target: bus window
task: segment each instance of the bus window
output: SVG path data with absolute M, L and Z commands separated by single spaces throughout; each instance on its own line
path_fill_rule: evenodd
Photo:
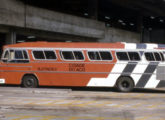
M 80 51 L 75 51 L 73 52 L 76 60 L 84 60 L 84 57 L 82 52 Z
M 12 51 L 10 52 L 11 56 L 11 60 L 10 62 L 23 63 L 29 62 L 27 52 L 24 50 L 14 50 L 16 51 Z M 12 56 L 14 56 L 14 58 L 12 58 Z M 14 55 L 12 55 L 12 54 L 13 54 Z
M 35 59 L 45 59 L 45 57 L 43 51 L 33 51 L 33 55 Z
M 56 58 L 55 52 L 53 51 L 44 51 L 46 58 L 46 59 L 51 60 L 55 60 Z
M 23 51 L 24 59 L 28 59 L 28 56 L 26 51 L 24 49 Z
M 2 61 L 5 62 L 7 62 L 9 59 L 9 51 L 7 50 L 4 52 L 4 56 L 2 57 Z
M 101 60 L 99 53 L 95 51 L 89 51 L 88 54 L 90 60 Z
M 128 52 L 129 57 L 131 61 L 140 61 L 141 60 L 139 55 L 138 52 Z
M 112 56 L 110 52 L 105 51 L 101 51 L 99 52 L 102 60 L 112 60 Z
M 163 62 L 164 60 L 165 62 L 164 56 L 162 52 L 160 52 L 160 54 Z
M 66 60 L 74 60 L 74 56 L 72 51 L 61 51 L 62 58 Z
M 154 56 L 152 52 L 146 52 L 145 55 L 146 60 L 149 61 L 155 61 Z
M 16 63 L 25 63 L 29 62 L 28 56 L 26 51 L 24 50 L 8 50 L 10 51 L 5 51 L 5 52 L 4 56 L 2 60 L 4 61 L 2 62 Z
M 154 54 L 156 61 L 161 61 L 161 57 L 159 53 L 155 52 L 154 53 Z
M 129 60 L 127 53 L 128 52 L 117 52 L 116 54 L 118 59 L 120 60 L 127 61 Z
M 15 50 L 15 59 L 21 60 L 19 59 L 24 59 L 23 56 L 22 51 L 20 50 Z

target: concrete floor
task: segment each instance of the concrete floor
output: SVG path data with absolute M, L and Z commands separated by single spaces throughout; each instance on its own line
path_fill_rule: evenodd
M 16 87 L 0 87 L 0 120 L 165 120 L 165 113 L 164 115 L 165 107 L 165 89 L 154 89 L 148 90 L 150 89 L 135 90 L 130 93 L 121 93 L 115 92 L 110 89 L 99 88 L 101 89 L 89 88 L 83 89 L 78 88 L 74 89 L 48 88 L 28 89 Z

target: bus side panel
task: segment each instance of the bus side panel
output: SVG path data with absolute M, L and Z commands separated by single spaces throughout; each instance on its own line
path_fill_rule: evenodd
M 29 71 L 30 67 L 25 65 L 24 67 L 24 65 L 16 64 L 5 64 L 4 62 L 3 67 L 1 67 L 3 74 L 1 74 L 1 78 L 5 79 L 5 84 L 13 84 L 17 85 L 21 84 L 22 79 L 23 75 L 27 73 Z
M 88 86 L 89 83 L 92 78 L 107 78 L 110 73 L 115 65 L 116 61 L 115 54 L 116 53 L 112 52 L 113 56 L 113 61 L 89 61 L 81 62 L 83 61 L 78 62 L 72 61 L 68 61 L 62 62 L 64 61 L 53 62 L 55 63 L 48 62 L 42 63 L 44 62 L 33 63 L 33 70 L 36 71 L 37 71 L 36 74 L 39 80 L 39 85 L 61 86 Z M 103 82 L 106 82 L 101 80 L 97 83 L 93 85 L 96 86 L 101 86 L 106 83 Z M 111 79 L 107 79 L 107 81 L 105 81 L 110 83 L 110 81 Z M 87 56 L 86 57 L 87 59 Z
M 83 86 L 81 87 L 87 86 L 87 85 L 89 81 L 92 77 L 103 77 L 103 78 L 107 76 L 107 74 L 99 74 L 83 73 L 37 73 L 37 75 L 40 80 L 39 79 L 39 84 L 43 86 L 45 85 L 52 86 Z M 48 76 L 50 77 L 47 77 Z

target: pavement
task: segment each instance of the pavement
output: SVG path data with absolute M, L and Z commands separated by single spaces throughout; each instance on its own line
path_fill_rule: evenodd
M 78 89 L 44 88 L 30 89 L 15 87 L 0 87 L 0 120 L 165 120 L 165 113 L 164 115 L 165 107 L 165 89 L 144 89 L 136 90 L 130 93 L 120 93 L 102 88 L 98 89 L 88 88 L 89 89 L 76 88 Z

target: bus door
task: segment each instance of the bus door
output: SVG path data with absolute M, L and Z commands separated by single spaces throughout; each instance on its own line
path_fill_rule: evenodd
M 13 49 L 7 49 L 9 50 L 5 50 L 2 57 L 2 63 L 1 63 L 2 65 L 1 70 L 2 68 L 1 76 L 2 74 L 2 78 L 4 78 L 6 83 L 9 84 L 14 84 L 19 83 L 21 79 L 24 74 L 24 72 L 30 70 L 28 69 L 28 65 L 27 63 L 29 62 L 28 55 L 26 51 L 27 50 Z

